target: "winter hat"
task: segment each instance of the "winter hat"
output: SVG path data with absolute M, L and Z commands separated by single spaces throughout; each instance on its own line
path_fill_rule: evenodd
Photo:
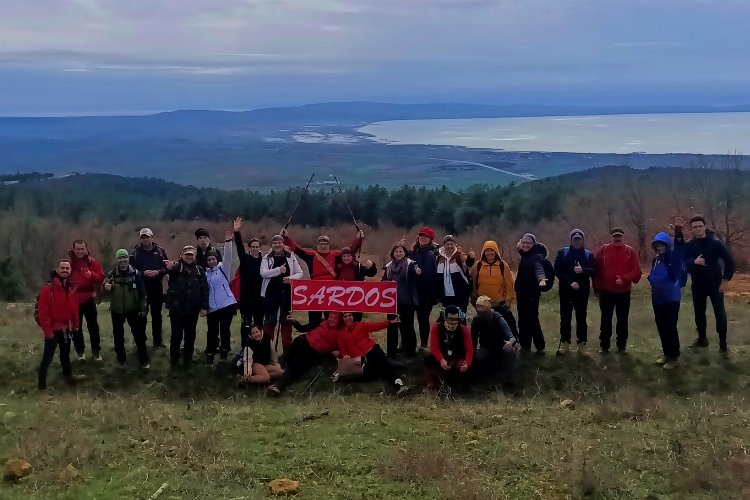
M 584 239 L 585 233 L 580 229 L 577 229 L 577 228 L 572 230 L 569 234 L 570 240 L 572 241 L 576 236 L 582 238 L 580 239 Z
M 625 234 L 623 229 L 619 227 L 615 227 L 610 231 L 610 235 L 613 236 L 624 236 L 624 234 Z
M 276 234 L 278 235 L 274 235 L 271 239 L 272 242 L 277 241 L 281 241 L 283 242 L 284 240 L 283 236 Z
M 340 251 L 340 255 L 353 255 L 352 249 L 349 247 L 343 247 Z
M 329 237 L 326 235 L 320 235 L 317 240 L 317 243 L 323 243 L 321 242 L 330 243 L 330 237 Z
M 125 249 L 119 249 L 116 251 L 115 258 L 118 259 L 121 257 L 129 257 L 129 252 Z
M 526 233 L 522 236 L 521 240 L 526 239 L 530 239 L 532 242 L 532 244 L 536 244 L 537 242 L 535 235 L 534 235 L 531 233 Z
M 216 257 L 218 260 L 218 253 L 215 249 L 211 249 L 206 252 L 205 257 L 207 258 L 211 256 Z
M 450 241 L 455 243 L 456 241 L 454 236 L 449 234 L 443 238 L 443 244 L 444 244 Z
M 422 235 L 427 237 L 431 240 L 435 240 L 435 233 L 434 229 L 425 226 L 420 229 L 418 235 Z
M 196 239 L 197 239 L 201 237 L 210 237 L 208 232 L 206 229 L 200 228 L 194 232 Z

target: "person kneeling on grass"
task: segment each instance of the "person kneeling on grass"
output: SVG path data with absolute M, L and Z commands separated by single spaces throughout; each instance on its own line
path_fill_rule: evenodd
M 233 359 L 233 365 L 240 376 L 238 383 L 239 387 L 249 384 L 264 384 L 283 375 L 284 371 L 276 359 L 271 344 L 271 338 L 263 335 L 262 328 L 254 324 L 249 327 L 249 332 L 242 332 L 242 351 Z
M 425 358 L 425 363 L 428 373 L 427 389 L 435 388 L 439 383 L 450 382 L 460 382 L 465 380 L 465 376 L 472 364 L 473 358 L 473 346 L 471 334 L 468 327 L 460 324 L 462 320 L 462 312 L 458 306 L 451 305 L 444 309 L 444 321 L 432 325 L 430 335 L 430 354 Z
M 385 329 L 391 324 L 396 324 L 400 322 L 397 317 L 389 321 L 373 322 L 356 321 L 353 313 L 348 312 L 343 314 L 343 321 L 344 327 L 338 331 L 337 337 L 339 354 L 337 361 L 338 366 L 333 378 L 336 382 L 340 377 L 355 376 L 362 376 L 368 379 L 381 378 L 392 385 L 396 395 L 402 396 L 408 392 L 409 387 L 404 385 L 398 373 L 388 360 L 380 345 L 371 337 L 371 333 Z
M 276 383 L 268 386 L 267 393 L 271 396 L 279 396 L 285 388 L 305 374 L 310 368 L 322 362 L 326 356 L 334 353 L 338 348 L 337 336 L 339 331 L 343 326 L 340 312 L 330 312 L 327 319 L 308 333 L 295 337 L 284 356 L 284 373 Z M 296 321 L 288 321 L 293 325 L 298 326 Z
M 655 319 L 663 350 L 663 357 L 657 358 L 656 363 L 668 370 L 677 367 L 680 354 L 680 344 L 678 330 L 678 320 L 681 297 L 681 289 L 686 283 L 686 275 L 683 257 L 685 246 L 681 231 L 681 224 L 675 223 L 676 235 L 673 249 L 670 236 L 664 232 L 659 233 L 653 238 L 652 246 L 656 254 L 652 262 L 652 267 L 648 278 L 652 291 L 652 303 Z
M 477 298 L 475 306 L 477 314 L 471 325 L 471 334 L 474 347 L 476 351 L 472 371 L 478 375 L 485 376 L 500 372 L 502 383 L 514 383 L 514 374 L 520 348 L 520 345 L 514 337 L 509 326 L 501 314 L 492 309 L 492 298 L 485 296 L 481 296 Z

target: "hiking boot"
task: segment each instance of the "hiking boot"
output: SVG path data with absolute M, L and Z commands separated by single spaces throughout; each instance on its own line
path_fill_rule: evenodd
M 703 348 L 708 347 L 709 344 L 707 338 L 702 337 L 698 337 L 690 346 L 692 348 Z
M 617 350 L 617 354 L 622 356 L 627 354 L 626 348 L 618 348 Z
M 587 344 L 584 342 L 582 342 L 577 344 L 577 353 L 582 356 L 588 356 L 589 354 L 587 347 Z
M 559 355 L 565 355 L 569 352 L 570 348 L 570 343 L 568 342 L 562 342 L 559 347 L 556 354 Z
M 93 360 L 97 362 L 101 362 L 103 361 L 102 357 L 99 352 L 97 352 L 93 354 Z
M 677 368 L 679 365 L 679 361 L 676 359 L 671 359 L 667 361 L 666 361 L 662 367 L 663 369 L 667 370 L 671 370 Z
M 214 361 L 214 354 L 208 353 L 206 353 L 206 361 L 205 359 L 206 365 L 210 366 L 213 365 Z
M 728 345 L 722 345 L 719 347 L 719 351 L 722 357 L 727 358 L 729 357 Z
M 654 363 L 657 365 L 661 365 L 663 366 L 668 360 L 664 357 L 660 357 L 656 359 Z
M 278 397 L 281 395 L 281 391 L 277 385 L 273 384 L 270 385 L 266 387 L 266 394 L 271 397 Z
M 85 353 L 78 353 L 77 357 L 78 361 L 84 362 L 86 361 L 86 357 Z

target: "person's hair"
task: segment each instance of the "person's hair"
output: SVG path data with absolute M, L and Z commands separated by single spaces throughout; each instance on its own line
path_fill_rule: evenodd
M 702 222 L 705 226 L 706 222 L 705 217 L 699 214 L 697 214 L 692 217 L 691 218 L 689 222 L 691 224 L 695 222 Z
M 206 260 L 209 257 L 214 257 L 218 259 L 218 253 L 216 250 L 212 249 L 205 253 Z
M 71 262 L 69 258 L 59 258 L 57 262 L 57 264 L 58 268 L 61 263 L 66 263 L 70 264 Z
M 336 311 L 331 311 L 328 313 L 330 318 L 330 314 L 338 314 L 338 317 L 337 326 L 342 326 L 343 324 L 343 313 Z
M 73 247 L 75 247 L 77 245 L 83 244 L 88 249 L 86 241 L 82 239 L 78 239 L 73 242 Z
M 445 307 L 444 312 L 445 316 L 451 315 L 455 315 L 460 317 L 461 313 L 461 309 L 457 306 L 453 305 L 448 305 L 450 306 Z
M 253 238 L 248 241 L 248 248 L 251 244 L 252 246 L 252 243 L 257 242 L 259 245 L 260 247 L 260 240 L 257 238 Z
M 405 254 L 408 254 L 408 249 L 405 244 L 399 243 L 397 243 L 393 245 L 391 249 L 390 254 L 391 259 L 395 259 L 394 254 L 396 249 L 401 248 L 403 249 Z

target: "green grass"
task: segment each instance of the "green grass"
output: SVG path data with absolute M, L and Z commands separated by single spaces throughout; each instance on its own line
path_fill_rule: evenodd
M 0 459 L 23 457 L 35 467 L 33 474 L 18 484 L 0 484 L 0 498 L 147 498 L 165 482 L 169 485 L 159 498 L 264 498 L 270 496 L 267 483 L 278 476 L 301 481 L 298 498 L 419 498 L 454 499 L 527 498 L 739 498 L 750 494 L 750 401 L 750 357 L 744 348 L 750 336 L 750 311 L 744 298 L 729 302 L 731 360 L 722 360 L 717 353 L 715 334 L 710 348 L 696 353 L 683 348 L 684 367 L 667 373 L 651 362 L 661 353 L 648 299 L 639 293 L 633 302 L 629 356 L 555 357 L 552 353 L 558 342 L 556 292 L 547 295 L 542 315 L 550 353 L 545 357 L 532 356 L 523 362 L 521 389 L 510 395 L 487 382 L 462 395 L 445 391 L 396 401 L 377 383 L 333 384 L 324 376 L 303 396 L 306 380 L 293 386 L 294 392 L 280 399 L 268 399 L 261 390 L 235 391 L 226 369 L 196 366 L 192 375 L 174 379 L 168 373 L 166 351 L 155 351 L 152 372 L 139 375 L 131 342 L 125 370 L 115 365 L 106 305 L 100 306 L 105 362 L 101 365 L 74 363 L 74 371 L 89 376 L 83 384 L 70 388 L 60 380 L 57 359 L 50 369 L 50 390 L 41 394 L 34 386 L 42 341 L 29 310 L 4 309 L 0 321 Z M 680 323 L 683 345 L 693 340 L 692 310 L 686 297 Z M 82 476 L 68 485 L 57 480 L 58 472 L 71 462 Z M 595 340 L 598 330 L 598 307 L 591 303 L 589 335 Z M 562 409 L 559 401 L 570 398 L 576 402 L 573 410 Z M 411 383 L 418 383 L 418 368 L 407 369 Z M 201 321 L 198 348 L 203 348 L 206 327 Z

